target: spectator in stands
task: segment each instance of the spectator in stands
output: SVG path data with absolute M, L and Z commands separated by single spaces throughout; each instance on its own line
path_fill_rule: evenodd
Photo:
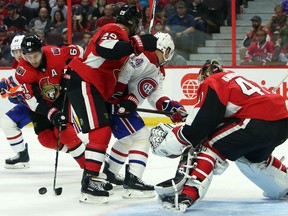
M 82 0 L 80 5 L 78 5 L 73 15 L 73 19 L 75 19 L 75 16 L 77 16 L 81 15 L 83 18 L 83 20 L 87 20 L 89 23 L 92 19 L 92 17 L 94 9 L 90 4 L 90 0 Z
M 175 50 L 171 60 L 169 62 L 168 60 L 167 66 L 182 66 L 187 65 L 187 62 L 183 56 L 179 55 L 177 51 Z
M 58 11 L 55 11 L 52 23 L 52 29 L 50 31 L 55 33 L 59 33 L 61 34 L 63 30 L 63 29 L 67 27 L 67 21 L 65 19 L 63 14 L 61 10 L 56 10 Z
M 6 1 L 4 0 L 0 0 L 0 26 L 3 25 L 3 19 L 8 16 L 8 12 L 6 6 Z
M 264 30 L 266 33 L 266 41 L 271 41 L 272 39 L 272 35 L 270 31 L 263 25 L 261 25 L 262 21 L 261 17 L 257 15 L 255 15 L 250 19 L 252 23 L 251 29 L 246 34 L 242 43 L 243 46 L 239 49 L 240 59 L 243 60 L 244 60 L 245 54 L 247 50 L 247 48 L 251 43 L 256 41 L 257 35 L 256 35 L 259 30 Z
M 232 25 L 231 20 L 231 6 L 232 0 L 223 0 L 224 17 L 223 17 L 227 22 L 227 26 L 231 26 Z M 243 0 L 235 0 L 235 6 L 237 15 L 238 14 L 243 12 Z
M 113 8 L 111 4 L 109 4 L 105 6 L 104 11 L 104 16 L 100 18 L 96 21 L 95 27 L 95 31 L 96 31 L 100 30 L 98 29 L 105 25 L 109 23 L 114 23 L 116 22 L 116 18 L 113 15 Z
M 39 31 L 36 33 L 38 37 L 39 37 L 42 42 L 43 47 L 44 46 L 47 45 L 47 33 L 46 33 L 42 31 Z
M 68 29 L 66 28 L 64 28 L 62 32 L 62 41 L 58 44 L 56 45 L 60 47 L 62 46 L 66 46 L 69 45 L 68 40 Z M 73 35 L 72 33 L 72 37 L 73 39 Z
M 30 21 L 28 27 L 30 31 L 41 32 L 49 33 L 48 32 L 50 31 L 51 27 L 53 27 L 51 22 L 50 21 L 47 8 L 42 8 L 39 10 L 39 14 L 38 17 L 35 18 Z
M 203 0 L 191 0 L 193 1 L 189 4 L 187 6 L 188 13 L 190 14 L 194 17 L 196 24 L 195 23 L 195 28 L 204 32 L 206 32 L 207 28 L 206 23 L 208 12 L 208 7 L 201 1 Z
M 281 5 L 276 5 L 274 9 L 275 13 L 271 18 L 269 22 L 266 25 L 266 26 L 272 34 L 273 38 L 273 40 L 271 41 L 275 42 L 278 38 L 280 29 L 284 27 L 285 27 L 287 20 L 287 16 L 284 9 Z
M 15 3 L 17 6 L 17 12 L 20 16 L 24 17 L 27 21 L 27 25 L 30 21 L 30 20 L 38 16 L 38 14 L 36 10 L 29 8 L 25 6 L 25 1 L 21 0 L 14 0 L 13 3 Z
M 267 33 L 263 30 L 258 30 L 256 34 L 256 42 L 252 42 L 250 46 L 247 49 L 247 51 L 245 55 L 244 63 L 245 65 L 245 62 L 256 64 L 265 65 L 270 63 L 273 58 L 274 50 L 274 46 L 272 42 L 266 40 Z
M 288 0 L 282 0 L 282 3 L 281 4 L 284 9 L 285 12 L 287 16 L 288 14 Z
M 40 0 L 39 3 L 39 9 L 38 7 L 37 11 L 39 15 L 39 10 L 43 7 L 47 8 L 49 16 L 50 21 L 51 19 L 51 15 L 50 17 L 51 12 L 51 8 L 49 4 L 49 1 L 47 0 Z
M 166 23 L 166 18 L 167 20 L 168 16 L 171 16 L 175 14 L 176 14 L 176 3 L 179 1 L 175 0 L 169 0 L 170 2 L 170 3 L 165 5 L 162 11 L 161 15 L 163 23 Z
M 26 0 L 25 2 L 25 6 L 31 9 L 37 10 L 39 7 L 39 1 L 37 0 Z
M 8 32 L 8 28 L 6 25 L 2 25 L 1 27 L 0 25 L 0 66 L 10 66 L 12 65 L 13 57 L 11 56 L 10 49 L 10 40 Z
M 147 34 L 149 32 L 150 22 L 150 7 L 148 6 L 149 7 L 144 7 L 142 11 L 142 17 L 141 30 L 141 34 Z M 152 30 L 154 34 L 157 32 L 162 30 L 163 28 L 163 24 L 161 19 L 155 16 L 154 20 L 154 24 L 153 25 Z
M 89 42 L 92 37 L 92 35 L 93 35 L 91 31 L 87 31 L 83 33 L 83 39 L 81 44 L 79 45 L 85 50 Z
M 27 21 L 25 17 L 21 16 L 17 13 L 17 5 L 13 3 L 9 3 L 6 7 L 7 7 L 8 13 L 9 16 L 5 17 L 3 21 L 3 22 L 8 28 L 8 30 L 11 35 L 17 33 L 25 33 L 27 28 Z
M 74 15 L 73 18 L 73 31 L 76 32 L 84 32 L 90 30 L 91 26 L 89 22 L 86 17 L 87 16 L 78 15 Z
M 92 15 L 92 19 L 95 21 L 101 17 L 104 16 L 104 9 L 107 4 L 107 0 L 99 0 L 99 1 L 96 8 L 95 7 Z
M 279 38 L 276 41 L 274 47 L 275 47 L 274 58 L 274 59 L 280 61 L 278 62 L 287 64 L 288 62 L 288 26 L 286 26 L 280 30 Z
M 65 20 L 67 19 L 67 5 L 65 4 L 65 0 L 57 0 L 56 5 L 57 6 L 52 7 L 50 17 L 53 19 L 55 11 L 60 10 L 61 10 L 64 16 Z
M 167 18 L 165 29 L 172 37 L 174 41 L 176 49 L 186 59 L 188 59 L 190 53 L 195 51 L 194 35 L 195 29 L 195 22 L 194 17 L 190 14 L 187 13 L 187 9 L 185 4 L 182 0 L 176 4 L 176 14 L 172 15 Z

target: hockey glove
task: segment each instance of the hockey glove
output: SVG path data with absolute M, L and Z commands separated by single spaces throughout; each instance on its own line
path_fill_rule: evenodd
M 186 110 L 179 102 L 171 100 L 164 100 L 162 104 L 162 110 L 165 111 L 171 112 L 173 113 L 169 116 L 172 122 L 183 122 L 185 121 L 188 114 Z
M 109 100 L 111 104 L 119 104 L 121 100 L 121 98 L 127 86 L 128 85 L 120 82 L 117 82 L 114 89 L 114 92 L 112 96 Z
M 144 51 L 148 51 L 152 52 L 156 50 L 157 44 L 157 38 L 150 34 L 147 34 L 143 35 L 136 35 L 131 37 L 131 46 L 133 47 L 134 51 L 135 54 L 138 55 L 142 53 Z
M 117 114 L 118 115 L 122 117 L 129 117 L 131 113 L 135 112 L 137 108 L 139 102 L 137 98 L 136 98 L 134 94 L 131 94 L 124 96 L 121 101 L 119 105 L 120 105 L 120 109 L 119 107 Z
M 53 125 L 61 130 L 65 130 L 67 128 L 66 125 L 66 119 L 65 115 L 60 111 L 56 109 L 58 108 L 53 108 L 49 110 L 48 114 L 48 118 L 52 123 Z

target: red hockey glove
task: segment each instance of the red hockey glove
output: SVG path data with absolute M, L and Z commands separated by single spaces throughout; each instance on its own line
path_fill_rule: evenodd
M 117 82 L 115 86 L 113 95 L 112 96 L 109 100 L 110 103 L 113 104 L 119 104 L 121 100 L 121 98 L 125 90 L 126 90 L 127 84 L 121 83 L 122 82 Z
M 148 51 L 152 52 L 156 50 L 157 44 L 157 38 L 150 34 L 147 34 L 143 35 L 137 35 L 133 36 L 130 38 L 131 42 L 131 46 L 133 47 L 134 51 L 135 54 L 138 55 L 142 53 L 144 51 Z
M 121 106 L 119 108 L 117 114 L 118 115 L 122 117 L 127 117 L 132 113 L 136 111 L 139 102 L 138 100 L 133 93 L 128 95 L 124 96 L 121 101 L 119 105 Z

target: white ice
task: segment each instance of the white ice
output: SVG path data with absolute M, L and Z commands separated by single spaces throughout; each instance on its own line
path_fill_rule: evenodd
M 25 127 L 23 130 L 24 137 L 29 146 L 29 152 L 31 161 L 29 169 L 21 170 L 9 170 L 4 168 L 4 162 L 6 158 L 14 155 L 1 129 L 0 130 L 0 216 L 92 216 L 107 215 L 112 216 L 147 215 L 151 216 L 158 215 L 179 215 L 180 213 L 162 209 L 158 203 L 156 198 L 151 199 L 135 200 L 122 199 L 121 194 L 123 191 L 118 188 L 110 198 L 109 203 L 104 205 L 98 205 L 79 203 L 80 189 L 80 181 L 82 176 L 82 172 L 70 155 L 64 153 L 60 153 L 59 158 L 59 164 L 57 176 L 57 187 L 63 187 L 62 195 L 55 196 L 53 190 L 55 151 L 42 147 L 39 143 L 31 127 Z M 244 177 L 231 161 L 228 169 L 220 176 L 215 176 L 205 198 L 190 208 L 184 215 L 210 216 L 229 215 L 234 216 L 239 215 L 243 216 L 256 215 L 288 215 L 288 201 L 271 200 L 265 199 L 262 195 L 262 191 Z M 151 184 L 156 184 L 169 178 L 173 177 L 176 167 L 178 163 L 177 159 L 170 159 L 158 157 L 151 154 L 144 176 L 144 181 Z M 273 153 L 280 158 L 288 154 L 288 142 L 286 142 Z M 41 187 L 47 187 L 48 191 L 45 195 L 39 195 L 37 190 Z M 113 137 L 111 143 L 115 140 Z

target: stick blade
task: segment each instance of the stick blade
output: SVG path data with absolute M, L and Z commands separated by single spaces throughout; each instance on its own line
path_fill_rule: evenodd
M 62 194 L 62 187 L 58 187 L 60 188 L 55 188 L 54 191 L 56 196 L 58 196 Z

